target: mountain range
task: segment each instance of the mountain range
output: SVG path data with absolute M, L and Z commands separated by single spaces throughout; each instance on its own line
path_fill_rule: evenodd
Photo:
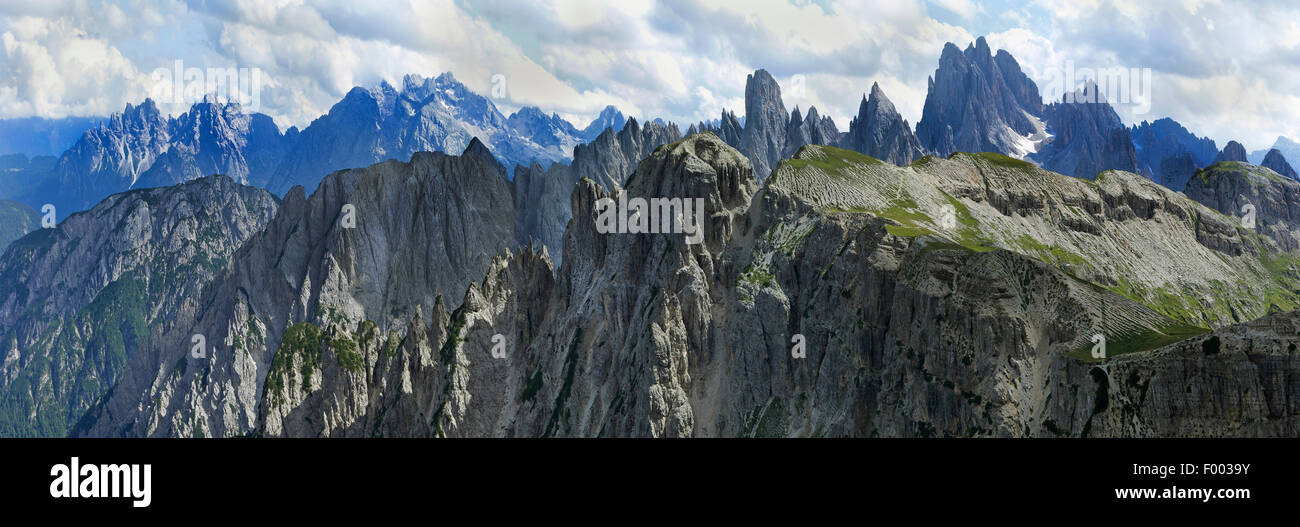
M 1122 436 L 1294 436 L 1300 429 L 1293 312 L 1300 303 L 1300 185 L 1283 149 L 1271 149 L 1254 165 L 1236 140 L 1221 149 L 1167 118 L 1126 128 L 1093 84 L 1047 104 L 1013 57 L 979 39 L 965 49 L 945 45 L 915 131 L 874 83 L 844 131 L 814 106 L 787 112 L 776 78 L 761 68 L 746 77 L 744 117 L 730 110 L 681 132 L 675 123 L 627 118 L 611 106 L 584 129 L 534 107 L 506 114 L 447 74 L 352 90 L 311 126 L 281 131 L 269 117 L 208 98 L 173 118 L 147 100 L 95 126 L 58 158 L 5 156 L 6 184 L 29 202 L 0 208 L 17 226 L 0 258 L 0 436 L 332 437 L 349 436 L 527 437 Z M 32 201 L 57 205 L 59 224 L 45 229 Z M 697 202 L 699 231 L 677 231 L 690 207 Z M 607 208 L 650 204 L 624 213 L 611 233 Z M 644 212 L 656 230 L 636 232 Z

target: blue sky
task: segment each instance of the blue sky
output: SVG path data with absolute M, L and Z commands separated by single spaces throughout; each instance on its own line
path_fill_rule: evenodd
M 1212 0 L 1028 2 L 952 0 L 680 0 L 603 2 L 595 0 L 429 0 L 420 2 L 327 0 L 182 0 L 105 2 L 85 0 L 0 1 L 0 117 L 105 115 L 157 92 L 153 71 L 182 59 L 186 67 L 255 68 L 262 73 L 258 109 L 285 125 L 305 126 L 354 86 L 399 81 L 407 72 L 429 76 L 449 71 L 473 90 L 490 94 L 494 78 L 506 80 L 504 95 L 494 101 L 505 111 L 532 104 L 583 125 L 609 103 L 636 117 L 661 117 L 683 123 L 716 117 L 725 107 L 743 113 L 744 79 L 753 69 L 767 68 L 784 87 L 787 108 L 815 106 L 845 129 L 864 92 L 877 81 L 913 125 L 920 117 L 926 86 L 945 41 L 964 46 L 984 34 L 993 47 L 1009 50 L 1040 84 L 1065 69 L 1150 69 L 1149 104 L 1115 104 L 1125 123 L 1170 116 L 1221 144 L 1240 139 L 1251 150 L 1267 147 L 1279 134 L 1299 138 L 1300 86 L 1300 7 L 1288 1 L 1221 2 Z M 162 102 L 167 112 L 181 112 L 191 101 L 176 97 Z M 804 79 L 802 93 L 792 90 L 796 78 Z

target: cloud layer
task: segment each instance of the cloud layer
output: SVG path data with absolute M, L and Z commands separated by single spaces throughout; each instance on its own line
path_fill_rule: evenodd
M 1141 3 L 1082 0 L 1069 3 L 865 0 L 664 0 L 655 2 L 575 0 L 505 1 L 192 0 L 99 2 L 60 0 L 31 3 L 0 0 L 0 117 L 106 115 L 154 93 L 157 68 L 171 69 L 178 58 L 186 67 L 255 68 L 261 72 L 260 108 L 284 125 L 304 126 L 324 112 L 353 86 L 399 81 L 407 73 L 435 75 L 449 70 L 474 91 L 492 93 L 494 75 L 506 81 L 496 102 L 504 111 L 531 104 L 583 124 L 610 103 L 638 117 L 659 117 L 683 123 L 715 118 L 724 107 L 743 111 L 744 79 L 753 69 L 766 68 L 783 84 L 787 107 L 815 105 L 845 129 L 864 92 L 877 81 L 912 124 L 920 117 L 927 83 L 945 41 L 963 46 L 985 33 L 994 47 L 1008 49 L 1038 80 L 1068 64 L 1080 68 L 1149 68 L 1152 72 L 1150 113 L 1137 114 L 1132 104 L 1117 107 L 1126 122 L 1170 116 L 1222 143 L 1237 138 L 1253 149 L 1268 146 L 1277 135 L 1300 136 L 1292 115 L 1300 115 L 1300 97 L 1292 87 L 1300 80 L 1300 8 L 1281 0 L 1235 5 L 1209 0 L 1189 0 Z M 183 111 L 191 100 L 166 100 L 162 106 L 171 113 Z M 804 79 L 802 92 L 793 88 L 795 76 Z

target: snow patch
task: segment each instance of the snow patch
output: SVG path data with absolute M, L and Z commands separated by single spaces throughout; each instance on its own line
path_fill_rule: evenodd
M 1055 137 L 1047 131 L 1046 123 L 1041 119 L 1027 112 L 1023 114 L 1030 120 L 1034 128 L 1032 132 L 1026 135 L 1020 135 L 1009 127 L 1005 128 L 1005 134 L 1010 140 L 1010 156 L 1018 159 L 1025 160 L 1038 152 Z

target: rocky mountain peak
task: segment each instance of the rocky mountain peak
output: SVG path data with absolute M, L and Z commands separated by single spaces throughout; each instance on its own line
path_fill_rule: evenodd
M 1228 142 L 1223 149 L 1215 159 L 1214 163 L 1225 161 L 1248 162 L 1246 148 L 1240 143 L 1234 140 Z
M 905 165 L 924 155 L 924 149 L 913 133 L 909 125 L 902 117 L 877 83 L 873 83 L 869 96 L 865 94 L 859 107 L 858 114 L 850 124 L 848 133 L 838 143 L 840 147 L 862 153 L 878 159 L 901 165 Z
M 1283 176 L 1295 180 L 1300 180 L 1300 176 L 1292 166 L 1288 162 L 1280 150 L 1273 148 L 1268 151 L 1260 165 L 1273 170 Z
M 745 91 L 745 124 L 740 148 L 749 156 L 755 175 L 762 181 L 783 155 L 788 134 L 789 117 L 782 100 L 780 87 L 776 80 L 765 70 L 759 69 L 747 77 Z

